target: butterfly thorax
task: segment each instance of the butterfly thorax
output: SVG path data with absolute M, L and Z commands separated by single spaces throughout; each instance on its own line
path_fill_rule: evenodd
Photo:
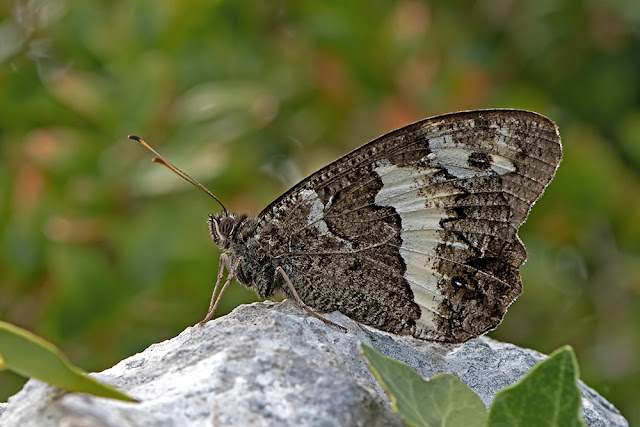
M 267 254 L 256 238 L 256 229 L 258 222 L 256 218 L 245 215 L 239 215 L 224 211 L 215 215 L 209 215 L 208 223 L 210 234 L 214 242 L 231 259 L 231 265 L 235 267 L 233 274 L 238 281 L 257 292 L 260 297 L 267 298 L 273 295 L 275 291 L 275 267 L 272 258 Z

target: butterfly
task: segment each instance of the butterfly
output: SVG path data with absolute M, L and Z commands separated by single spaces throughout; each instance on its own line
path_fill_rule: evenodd
M 205 322 L 212 318 L 224 292 L 234 278 L 266 299 L 282 291 L 311 314 L 341 329 L 318 313 L 337 310 L 356 321 L 384 331 L 434 341 L 460 343 L 488 332 L 500 323 L 508 307 L 523 291 L 519 270 L 528 255 L 517 233 L 532 206 L 553 178 L 561 160 L 562 149 L 557 126 L 549 119 L 532 111 L 495 109 L 459 112 L 425 119 L 388 133 L 364 145 L 305 178 L 254 217 L 230 212 L 210 191 L 159 155 L 155 159 L 208 193 L 223 207 L 220 213 L 208 215 L 209 232 L 215 244 L 222 250 L 216 283 Z

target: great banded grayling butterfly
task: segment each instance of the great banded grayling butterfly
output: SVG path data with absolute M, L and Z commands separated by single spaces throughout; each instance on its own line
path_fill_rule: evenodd
M 459 343 L 494 329 L 523 288 L 518 269 L 528 255 L 516 232 L 553 177 L 562 157 L 559 132 L 554 122 L 536 113 L 519 110 L 497 109 L 460 112 L 429 118 L 388 133 L 342 157 L 298 183 L 254 217 L 232 213 L 207 189 L 159 155 L 154 159 L 213 196 L 223 209 L 208 219 L 211 238 L 222 250 L 218 275 L 206 321 L 211 319 L 227 286 L 234 278 L 266 299 L 280 291 L 293 298 L 310 313 L 331 324 L 318 313 L 337 310 L 359 322 L 392 333 L 412 335 L 421 339 Z

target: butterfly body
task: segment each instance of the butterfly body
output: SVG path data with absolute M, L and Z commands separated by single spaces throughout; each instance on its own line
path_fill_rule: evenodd
M 424 120 L 387 134 L 361 147 L 306 178 L 271 204 L 256 217 L 239 216 L 225 211 L 209 218 L 209 230 L 214 241 L 223 251 L 230 274 L 265 299 L 280 290 L 320 312 L 339 311 L 357 321 L 386 331 L 445 342 L 462 342 L 495 328 L 522 289 L 518 268 L 526 259 L 527 253 L 517 234 L 530 209 L 554 175 L 561 158 L 561 145 L 555 124 L 539 114 L 517 110 L 482 110 L 452 114 Z

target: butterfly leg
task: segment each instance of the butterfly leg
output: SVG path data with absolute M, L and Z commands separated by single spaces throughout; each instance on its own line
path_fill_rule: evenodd
M 222 296 L 231 282 L 235 277 L 235 270 L 238 265 L 238 261 L 232 264 L 228 255 L 224 253 L 220 256 L 217 280 L 212 295 L 209 310 L 206 316 L 198 325 L 202 325 L 210 320 L 213 316 L 221 299 Z M 216 299 L 216 294 L 224 275 L 224 269 L 227 268 L 228 276 L 220 292 Z
M 346 334 L 347 330 L 346 328 L 331 321 L 323 317 L 317 313 L 310 307 L 302 301 L 285 271 L 279 266 L 275 270 L 276 274 L 280 274 L 283 278 L 289 289 L 292 295 L 301 308 L 302 308 L 310 314 L 315 317 L 327 324 L 331 325 L 337 328 L 343 330 Z

